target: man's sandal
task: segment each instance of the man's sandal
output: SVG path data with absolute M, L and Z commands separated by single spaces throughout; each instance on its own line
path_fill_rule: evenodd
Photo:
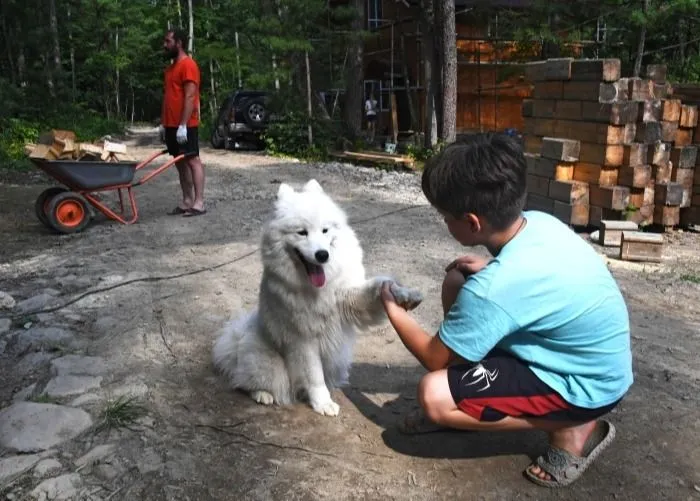
M 444 427 L 435 423 L 428 419 L 428 418 L 421 409 L 418 409 L 408 413 L 401 419 L 399 421 L 397 425 L 399 432 L 410 435 L 417 434 L 429 433 L 448 430 L 449 428 Z
M 541 486 L 552 488 L 568 486 L 580 477 L 598 456 L 613 440 L 615 436 L 615 427 L 608 420 L 599 420 L 584 446 L 582 457 L 573 455 L 567 451 L 550 445 L 545 454 L 537 458 L 535 464 L 529 466 L 524 472 L 528 479 Z M 530 470 L 535 465 L 550 476 L 549 480 L 541 479 Z

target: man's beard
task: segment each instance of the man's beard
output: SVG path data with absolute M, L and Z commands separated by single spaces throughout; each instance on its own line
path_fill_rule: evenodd
M 164 50 L 163 58 L 167 60 L 174 59 L 178 56 L 179 51 L 176 48 L 168 50 Z

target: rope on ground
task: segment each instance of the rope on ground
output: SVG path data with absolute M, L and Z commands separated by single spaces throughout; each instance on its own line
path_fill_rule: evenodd
M 0 319 L 16 319 L 44 313 L 51 313 L 65 308 L 89 296 L 105 292 L 136 283 L 145 282 L 143 283 L 171 280 L 194 275 L 205 272 L 212 271 L 233 264 L 258 253 L 260 247 L 256 247 L 254 250 L 228 261 L 211 266 L 209 266 L 190 271 L 170 275 L 152 276 L 132 279 L 101 288 L 87 291 L 69 300 L 62 304 L 48 308 L 22 313 L 18 313 L 7 316 L 0 316 Z M 427 207 L 424 205 L 412 205 L 363 219 L 351 222 L 351 224 L 356 225 L 390 216 L 402 212 L 422 207 Z

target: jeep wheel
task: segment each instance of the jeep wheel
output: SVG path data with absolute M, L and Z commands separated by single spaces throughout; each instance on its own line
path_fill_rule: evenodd
M 211 143 L 212 147 L 216 149 L 220 149 L 224 148 L 225 144 L 225 138 L 222 137 L 219 132 L 218 127 L 215 126 L 212 133 L 211 138 Z
M 244 103 L 242 109 L 244 119 L 251 128 L 261 128 L 265 126 L 267 121 L 267 112 L 264 101 L 258 98 L 254 98 Z

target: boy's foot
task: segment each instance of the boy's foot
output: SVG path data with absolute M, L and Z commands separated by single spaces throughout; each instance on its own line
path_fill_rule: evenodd
M 440 431 L 448 430 L 449 428 L 444 427 L 433 422 L 427 418 L 421 408 L 405 414 L 400 420 L 397 425 L 399 431 L 404 434 L 415 434 L 430 433 Z
M 545 454 L 537 458 L 536 462 L 528 467 L 524 472 L 527 478 L 538 485 L 551 488 L 562 487 L 569 485 L 579 478 L 604 449 L 612 442 L 615 436 L 615 427 L 608 420 L 600 420 L 590 424 L 590 431 L 586 440 L 580 448 L 580 454 L 574 454 L 556 444 L 554 439 Z

